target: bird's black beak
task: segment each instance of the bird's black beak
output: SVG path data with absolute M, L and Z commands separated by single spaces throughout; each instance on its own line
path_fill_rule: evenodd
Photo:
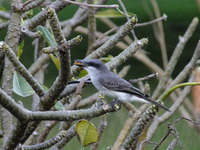
M 86 61 L 82 60 L 75 60 L 74 65 L 76 65 L 82 67 L 87 67 L 87 65 Z

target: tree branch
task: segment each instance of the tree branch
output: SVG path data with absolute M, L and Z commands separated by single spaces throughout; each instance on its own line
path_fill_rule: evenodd
M 45 149 L 50 147 L 54 145 L 63 139 L 67 135 L 67 131 L 62 131 L 60 132 L 54 137 L 48 140 L 38 144 L 32 145 L 24 145 L 20 146 L 21 149 L 26 150 L 34 150 Z
M 3 49 L 7 56 L 14 66 L 16 71 L 18 71 L 26 80 L 34 90 L 40 97 L 44 95 L 44 91 L 42 87 L 41 86 L 28 71 L 24 66 L 18 59 L 14 52 L 13 51 L 6 43 L 2 42 L 0 42 L 0 49 Z
M 169 62 L 166 67 L 165 71 L 157 87 L 152 96 L 152 98 L 157 99 L 159 94 L 166 88 L 167 82 L 170 77 L 170 76 L 174 70 L 174 69 L 185 46 L 185 45 L 191 37 L 195 30 L 198 23 L 198 18 L 194 18 L 191 23 L 187 30 L 183 36 L 183 37 L 180 38 L 179 42 L 176 47 Z
M 105 55 L 109 50 L 115 46 L 115 44 L 116 44 L 132 30 L 137 21 L 138 20 L 134 17 L 132 18 L 123 26 L 121 28 L 118 32 L 114 35 L 105 43 L 100 47 L 97 49 L 92 53 L 86 57 L 85 58 L 85 59 L 98 58 Z M 78 67 L 74 66 L 72 68 L 72 72 L 73 74 L 77 71 Z
M 139 139 L 139 137 L 142 133 L 144 129 L 152 118 L 154 118 L 154 117 L 158 111 L 158 107 L 156 106 L 154 107 L 153 105 L 145 111 L 141 116 L 134 126 L 131 130 L 129 134 L 126 138 L 126 139 L 122 145 L 121 149 L 119 150 L 129 149 L 131 148 L 136 149 L 136 146 Z
M 119 5 L 113 4 L 115 5 L 97 5 L 84 3 L 80 3 L 75 1 L 65 0 L 63 0 L 63 1 L 73 4 L 83 7 L 87 7 L 100 8 L 119 8 Z
M 71 68 L 70 49 L 68 49 L 72 47 L 68 47 L 62 44 L 66 43 L 66 41 L 62 32 L 61 28 L 59 24 L 59 21 L 55 12 L 52 8 L 48 8 L 47 11 L 52 31 L 53 31 L 56 41 L 58 45 L 61 45 L 60 50 L 58 53 L 59 55 L 61 67 L 59 71 L 59 74 L 54 83 L 48 91 L 47 94 L 44 95 L 41 100 L 42 100 L 43 106 L 44 108 L 49 109 L 53 106 L 53 103 L 60 94 L 64 89 L 68 82 Z M 76 38 L 75 43 L 76 41 L 80 42 L 81 40 L 78 38 Z M 50 106 L 46 105 L 49 104 Z
M 11 13 L 6 37 L 5 36 L 5 41 L 13 51 L 15 53 L 17 52 L 17 48 L 19 43 L 19 41 L 21 34 L 21 20 L 22 14 L 19 12 L 14 12 L 14 11 L 12 7 Z M 5 54 L 4 51 L 0 51 L 0 60 L 1 58 L 0 65 L 0 70 L 3 71 L 2 78 L 2 88 L 8 95 L 12 96 L 12 84 L 13 78 L 14 68 L 12 64 L 6 56 L 5 58 Z M 4 145 L 7 141 L 9 136 L 10 136 L 10 131 L 11 133 L 13 123 L 12 122 L 12 117 L 10 113 L 8 111 L 1 107 L 1 105 L 0 104 L 1 114 L 1 125 L 3 132 L 3 141 Z M 11 3 L 11 5 L 15 5 L 20 3 L 22 1 L 20 0 L 12 0 Z
M 0 90 L 0 101 L 1 105 L 9 111 L 14 116 L 21 121 L 23 121 L 27 120 L 28 117 L 27 112 L 26 110 L 16 103 L 14 99 L 13 99 L 6 93 L 1 89 Z

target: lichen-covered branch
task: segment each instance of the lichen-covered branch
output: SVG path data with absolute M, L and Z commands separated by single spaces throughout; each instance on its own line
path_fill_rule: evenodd
M 22 31 L 26 32 L 25 33 L 29 31 L 31 31 L 39 25 L 44 21 L 48 18 L 47 17 L 46 10 L 44 10 L 42 11 L 29 20 L 26 21 L 22 28 Z M 58 1 L 53 2 L 49 7 L 53 9 L 55 9 L 56 13 L 57 12 L 61 10 L 67 6 L 68 5 L 70 4 L 64 1 L 56 0 Z
M 119 56 L 114 57 L 114 59 L 106 64 L 109 69 L 110 67 L 110 71 L 111 70 L 123 63 L 133 56 L 137 51 L 138 50 L 145 46 L 148 42 L 148 39 L 144 38 L 140 40 L 137 40 L 134 42 L 126 49 L 118 55 Z
M 50 150 L 60 149 L 64 147 L 66 143 L 67 144 L 76 134 L 75 129 L 75 125 L 71 126 L 70 129 L 68 129 L 65 137 L 66 138 L 63 138 L 60 142 L 53 146 Z
M 126 139 L 122 145 L 123 146 L 119 149 L 122 150 L 127 150 L 131 148 L 134 149 L 136 149 L 137 143 L 139 139 L 139 137 L 142 133 L 144 129 L 152 118 L 154 118 L 154 117 L 158 111 L 158 107 L 156 106 L 152 106 L 146 110 L 140 117 L 139 119 L 131 130 L 129 134 Z
M 86 56 L 92 52 L 93 52 L 94 49 L 92 48 L 92 44 L 95 43 L 96 39 L 95 33 L 96 31 L 96 20 L 95 15 L 94 11 L 93 13 L 94 9 L 93 7 L 90 7 L 88 8 L 92 10 L 89 12 L 88 13 L 88 49 L 86 55 Z M 89 4 L 93 4 L 95 2 L 92 0 L 87 0 L 88 5 Z
M 64 89 L 67 84 L 68 81 L 70 76 L 71 68 L 70 48 L 70 47 L 63 46 L 63 45 L 66 41 L 62 33 L 61 28 L 59 24 L 59 21 L 55 12 L 52 8 L 48 8 L 47 11 L 52 30 L 56 40 L 57 44 L 60 46 L 61 50 L 58 52 L 61 66 L 59 71 L 59 75 L 52 86 L 44 96 L 45 97 L 42 97 L 43 108 L 49 109 L 52 105 L 53 103 L 60 94 Z M 78 38 L 77 39 L 78 41 L 82 41 Z M 46 105 L 49 104 L 49 106 Z
M 14 126 L 7 141 L 5 142 L 2 148 L 2 150 L 8 150 L 15 149 L 20 142 L 21 144 L 21 137 L 23 136 L 25 129 L 26 131 L 27 122 L 19 121 L 18 120 L 15 126 Z
M 92 108 L 76 110 L 62 111 L 48 111 L 48 113 L 44 111 L 30 111 L 28 114 L 29 119 L 32 120 L 50 120 L 67 121 L 71 121 L 81 119 L 88 118 L 92 118 L 103 115 L 104 114 L 110 112 L 116 111 L 116 109 L 110 106 L 109 105 L 106 109 L 99 107 L 101 108 Z
M 130 131 L 134 122 L 140 117 L 143 112 L 147 109 L 147 105 L 144 105 L 141 107 L 133 114 L 133 112 L 130 112 L 128 117 L 124 124 L 124 125 L 121 131 L 114 144 L 113 145 L 112 149 L 115 150 L 115 149 L 119 149 L 121 145 L 122 145 Z
M 2 42 L 0 44 L 0 49 L 3 49 L 7 56 L 14 66 L 16 71 L 18 71 L 26 80 L 34 90 L 40 97 L 44 95 L 44 91 L 42 87 L 41 86 L 28 71 L 24 66 L 18 59 L 14 52 L 13 51 L 6 43 Z
M 67 41 L 63 44 L 61 46 L 57 46 L 47 47 L 42 49 L 43 53 L 49 54 L 61 51 L 62 50 L 69 49 L 74 48 L 72 47 L 79 45 L 82 40 L 82 36 L 78 35 L 78 36 L 72 39 Z M 63 48 L 64 46 L 65 48 L 66 49 Z
M 21 8 L 21 11 L 26 12 L 24 11 L 28 11 L 39 6 L 44 3 L 45 0 L 33 0 L 35 1 L 30 0 L 26 2 L 21 6 L 20 10 Z
M 21 31 L 21 20 L 22 14 L 19 12 L 14 12 L 12 8 L 11 12 L 7 33 L 5 39 L 5 41 L 14 52 L 15 53 L 17 52 L 17 48 L 19 43 Z M 1 58 L 0 65 L 0 70 L 4 71 L 3 72 L 2 77 L 2 88 L 8 95 L 12 96 L 12 84 L 13 78 L 14 68 L 12 64 L 7 57 L 3 57 L 6 55 L 4 55 L 5 53 L 1 51 L 0 54 L 0 60 Z M 5 143 L 7 140 L 10 133 L 12 129 L 12 117 L 10 113 L 6 110 L 0 106 L 1 113 L 1 124 L 3 132 L 3 142 Z M 12 0 L 11 3 L 11 5 L 15 5 L 20 3 L 22 1 L 20 0 Z
M 32 150 L 45 149 L 50 147 L 54 145 L 63 139 L 67 135 L 67 131 L 62 131 L 60 132 L 54 137 L 48 140 L 41 143 L 40 143 L 33 145 L 24 145 L 20 147 L 24 150 Z
M 132 30 L 137 21 L 137 18 L 133 17 L 129 20 L 129 21 L 122 26 L 118 32 L 114 35 L 106 42 L 100 47 L 97 49 L 92 53 L 86 57 L 85 58 L 85 59 L 94 58 L 98 58 L 105 55 L 109 50 L 113 48 L 116 44 Z M 77 68 L 79 68 L 74 66 L 72 68 L 72 73 L 75 73 Z
M 9 111 L 14 116 L 18 119 L 22 121 L 28 120 L 27 119 L 27 111 L 15 102 L 15 100 L 13 99 L 1 89 L 0 90 L 0 101 L 1 105 Z

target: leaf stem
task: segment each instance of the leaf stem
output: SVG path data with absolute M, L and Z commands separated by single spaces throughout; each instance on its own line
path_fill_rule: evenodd
M 191 86 L 200 85 L 200 82 L 188 82 L 186 83 L 181 83 L 174 86 L 164 93 L 160 99 L 162 101 L 166 99 L 172 92 L 178 88 L 186 86 Z

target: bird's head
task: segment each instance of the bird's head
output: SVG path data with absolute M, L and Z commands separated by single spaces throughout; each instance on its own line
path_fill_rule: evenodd
M 101 72 L 108 71 L 108 70 L 104 63 L 98 59 L 89 59 L 87 60 L 75 60 L 75 63 L 74 64 L 78 66 L 82 67 L 87 70 L 88 73 L 91 74 L 96 74 Z

